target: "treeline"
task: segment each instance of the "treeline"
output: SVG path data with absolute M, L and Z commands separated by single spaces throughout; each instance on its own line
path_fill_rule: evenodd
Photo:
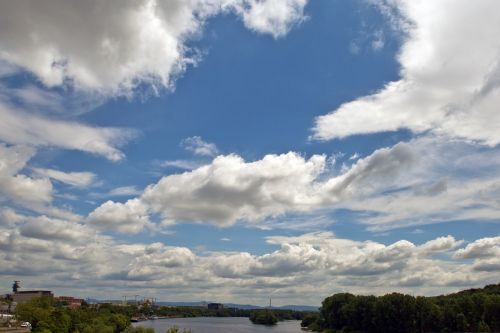
M 47 297 L 40 297 L 18 304 L 15 311 L 16 316 L 19 320 L 30 322 L 32 326 L 32 332 L 41 333 L 104 333 L 119 333 L 125 331 L 130 325 L 130 318 L 135 310 L 130 307 L 119 307 L 106 304 L 98 306 L 90 306 L 83 304 L 79 309 L 71 309 L 66 306 L 66 303 Z
M 486 286 L 481 289 L 472 289 L 444 296 L 430 297 L 415 297 L 398 293 L 393 293 L 382 296 L 357 296 L 347 293 L 339 293 L 324 299 L 319 313 L 308 315 L 302 322 L 302 326 L 314 331 L 337 332 L 396 333 L 404 332 L 408 333 L 427 332 L 500 332 L 500 284 Z
M 154 315 L 162 317 L 249 317 L 255 317 L 260 314 L 267 311 L 259 309 L 248 309 L 226 308 L 214 310 L 198 307 L 170 307 L 160 306 L 160 307 L 148 310 L 141 310 L 146 315 Z M 307 313 L 306 312 L 289 310 L 273 309 L 272 312 L 275 317 L 279 320 L 302 320 Z

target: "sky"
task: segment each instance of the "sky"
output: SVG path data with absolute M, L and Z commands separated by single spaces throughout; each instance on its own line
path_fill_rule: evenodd
M 498 282 L 500 263 L 500 82 L 500 2 L 493 0 L 351 0 L 184 0 L 36 1 L 20 0 L 0 3 L 0 291 L 8 292 L 14 280 L 20 280 L 23 289 L 52 289 L 56 294 L 95 298 L 152 297 L 166 301 L 214 301 L 266 305 L 270 296 L 276 305 L 294 304 L 319 305 L 325 297 L 338 292 L 379 295 L 394 291 L 418 295 L 436 295 Z

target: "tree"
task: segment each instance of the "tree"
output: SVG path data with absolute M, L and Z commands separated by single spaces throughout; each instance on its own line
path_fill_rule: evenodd
M 330 296 L 323 301 L 322 306 L 320 312 L 324 319 L 327 328 L 338 329 L 342 329 L 345 324 L 347 324 L 347 319 L 342 312 L 342 307 L 352 301 L 355 297 L 354 295 L 347 293 L 341 293 Z
M 484 310 L 484 319 L 487 324 L 491 330 L 495 332 L 500 330 L 500 295 L 490 295 L 485 299 Z
M 250 316 L 249 318 L 251 322 L 255 324 L 268 325 L 274 325 L 278 322 L 278 318 L 276 316 L 273 312 L 274 311 L 266 310 L 261 310 L 257 311 L 253 311 Z

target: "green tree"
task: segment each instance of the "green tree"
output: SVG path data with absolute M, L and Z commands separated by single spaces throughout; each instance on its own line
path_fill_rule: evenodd
M 415 300 L 412 296 L 395 293 L 390 294 L 378 298 L 376 303 L 375 310 L 374 323 L 376 328 L 379 332 L 392 333 L 404 332 L 409 333 L 416 332 L 416 307 Z
M 343 312 L 342 314 L 342 307 L 352 301 L 355 297 L 354 295 L 347 293 L 340 293 L 331 296 L 327 298 L 323 301 L 322 306 L 320 312 L 324 319 L 326 328 L 338 329 L 342 329 L 348 321 Z
M 251 322 L 255 324 L 268 325 L 274 325 L 278 322 L 278 318 L 276 316 L 273 311 L 267 310 L 259 310 L 257 311 L 253 311 L 250 316 L 249 318 Z
M 486 323 L 487 323 L 491 330 L 495 332 L 500 331 L 500 294 L 498 295 L 490 295 L 486 298 L 484 306 L 484 319 Z

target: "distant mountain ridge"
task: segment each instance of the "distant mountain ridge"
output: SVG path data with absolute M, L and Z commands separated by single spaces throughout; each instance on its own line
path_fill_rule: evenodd
M 285 306 L 273 307 L 271 308 L 275 309 L 284 310 L 307 311 L 318 311 L 319 306 L 298 305 L 283 305 Z M 155 303 L 159 305 L 172 306 L 187 306 L 185 307 L 194 306 L 204 306 L 208 303 L 212 303 L 207 301 L 191 302 L 171 302 L 159 301 Z M 223 302 L 224 307 L 231 308 L 236 308 L 245 310 L 252 309 L 261 309 L 268 308 L 264 306 L 260 306 L 249 304 L 225 303 Z

